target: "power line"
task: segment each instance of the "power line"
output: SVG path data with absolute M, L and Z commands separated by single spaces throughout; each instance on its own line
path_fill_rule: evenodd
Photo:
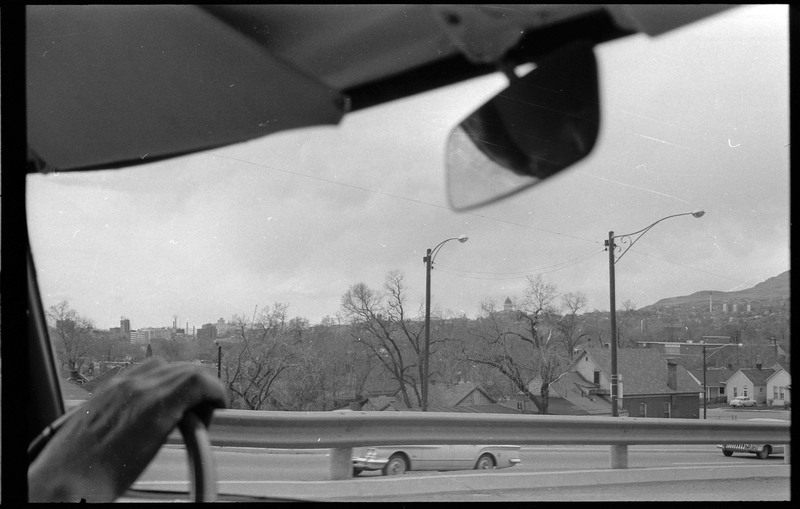
M 433 207 L 441 210 L 452 211 L 449 206 L 435 204 L 428 202 L 395 194 L 388 193 L 357 185 L 342 182 L 317 176 L 285 169 L 265 164 L 216 153 L 211 153 L 212 156 L 235 161 L 250 165 L 268 169 L 287 174 L 311 179 L 331 184 L 402 200 L 417 204 Z M 600 241 L 585 238 L 573 235 L 537 227 L 525 224 L 471 212 L 463 212 L 462 214 L 492 221 L 534 230 L 554 235 L 561 236 L 596 244 L 600 244 Z
M 569 260 L 552 265 L 519 272 L 489 272 L 471 271 L 455 269 L 437 264 L 436 268 L 446 273 L 460 277 L 469 279 L 500 280 L 523 279 L 534 273 L 552 273 L 577 264 L 598 254 L 605 250 L 600 250 L 591 252 Z M 477 276 L 468 274 L 478 274 Z M 492 276 L 490 277 L 481 277 L 483 276 Z

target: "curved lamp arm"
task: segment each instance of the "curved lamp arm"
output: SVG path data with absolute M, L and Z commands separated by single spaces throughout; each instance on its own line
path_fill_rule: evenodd
M 443 245 L 449 241 L 453 240 L 457 240 L 461 243 L 467 242 L 468 238 L 466 235 L 461 235 L 458 237 L 454 237 L 446 239 L 438 244 L 438 245 L 429 251 L 429 255 L 431 259 L 430 261 L 432 265 L 436 255 Z M 427 262 L 427 256 L 423 258 L 423 261 Z
M 693 212 L 683 213 L 667 216 L 658 220 L 646 227 L 638 231 L 626 234 L 612 236 L 610 240 L 617 239 L 621 239 L 622 244 L 627 244 L 622 252 L 614 261 L 614 263 L 618 262 L 631 247 L 646 233 L 657 224 L 667 219 L 682 216 L 690 215 L 696 218 L 702 217 L 704 214 L 704 210 L 698 210 Z M 606 241 L 606 245 L 608 246 L 609 241 Z M 614 248 L 619 247 L 614 244 Z

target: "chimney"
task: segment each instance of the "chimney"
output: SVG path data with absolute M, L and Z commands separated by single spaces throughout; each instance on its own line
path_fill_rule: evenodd
M 667 364 L 668 371 L 667 374 L 667 384 L 669 388 L 673 390 L 677 390 L 677 365 L 675 361 L 671 359 L 668 359 Z
M 760 354 L 756 356 L 756 369 L 762 370 L 762 360 Z

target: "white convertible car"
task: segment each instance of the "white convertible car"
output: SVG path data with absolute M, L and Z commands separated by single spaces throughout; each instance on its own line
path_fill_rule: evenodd
M 415 445 L 411 446 L 383 446 L 353 449 L 353 474 L 357 475 L 366 470 L 381 470 L 384 475 L 398 475 L 410 470 L 435 470 L 433 471 L 508 468 L 521 462 L 519 456 L 520 446 L 506 445 Z
M 765 459 L 772 455 L 782 456 L 784 453 L 784 446 L 780 445 L 762 444 L 725 444 L 716 446 L 722 450 L 723 455 L 728 456 L 732 456 L 734 452 L 741 453 L 750 453 L 755 454 L 760 459 Z

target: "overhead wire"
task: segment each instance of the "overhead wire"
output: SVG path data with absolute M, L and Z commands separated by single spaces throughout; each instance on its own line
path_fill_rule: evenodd
M 449 206 L 436 204 L 396 194 L 380 191 L 366 187 L 290 170 L 227 155 L 216 153 L 209 154 L 215 157 L 231 160 L 287 174 L 306 178 L 370 193 L 397 199 L 442 210 L 452 211 Z M 463 271 L 468 273 L 492 276 L 502 276 L 507 275 L 511 277 L 491 277 L 469 276 L 462 274 L 458 274 L 458 269 L 437 266 L 437 268 L 454 275 L 470 279 L 521 279 L 534 272 L 554 272 L 581 262 L 598 253 L 593 252 L 563 263 L 531 270 L 522 271 L 518 273 L 506 273 Z M 601 241 L 537 227 L 531 225 L 472 212 L 463 212 L 462 214 L 496 222 L 569 238 L 595 244 L 601 244 Z M 669 260 L 652 256 L 642 252 L 646 256 L 701 272 L 716 277 L 740 283 L 744 283 L 738 280 Z M 545 270 L 553 267 L 559 267 L 549 271 Z

